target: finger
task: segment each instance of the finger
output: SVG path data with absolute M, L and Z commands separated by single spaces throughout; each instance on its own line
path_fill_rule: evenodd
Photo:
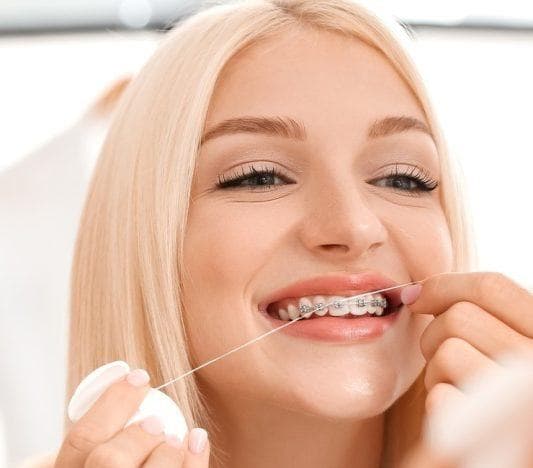
M 187 448 L 183 468 L 208 468 L 209 464 L 210 446 L 207 433 L 204 429 L 198 428 L 194 428 L 189 433 L 184 441 L 184 443 Z
M 436 410 L 444 405 L 455 405 L 465 400 L 466 396 L 463 392 L 453 385 L 448 383 L 440 382 L 432 387 L 427 396 L 425 402 L 425 408 L 427 413 L 431 416 Z
M 457 468 L 457 465 L 438 457 L 423 443 L 418 443 L 415 447 L 410 450 L 405 458 L 401 462 L 399 468 Z
M 56 467 L 82 467 L 89 453 L 98 445 L 108 440 L 121 430 L 130 418 L 136 411 L 149 390 L 149 378 L 147 373 L 141 369 L 137 369 L 124 378 L 111 385 L 84 415 L 69 430 L 59 451 L 56 463 Z
M 167 437 L 166 442 L 156 447 L 142 466 L 145 468 L 182 468 L 185 457 L 185 448 L 181 442 L 176 437 L 171 440 Z
M 439 347 L 427 365 L 425 370 L 424 383 L 428 391 L 439 382 L 449 383 L 460 388 L 467 379 L 481 371 L 490 368 L 500 368 L 501 366 L 486 356 L 467 342 L 459 338 L 452 337 L 445 340 Z
M 155 448 L 164 442 L 163 425 L 159 419 L 153 416 L 149 416 L 139 423 L 130 425 L 125 429 L 121 431 L 108 441 L 101 444 L 91 451 L 87 458 L 84 468 L 97 468 L 105 466 L 135 467 L 140 466 Z
M 447 338 L 454 337 L 460 338 L 471 344 L 481 352 L 493 359 L 497 359 L 500 355 L 512 349 L 519 351 L 533 351 L 533 341 L 529 338 L 525 337 L 477 305 L 470 302 L 461 301 L 454 304 L 446 311 L 433 320 L 426 328 L 420 337 L 420 345 L 422 353 L 428 362 L 437 349 Z
M 409 305 L 409 310 L 415 313 L 420 313 L 440 315 L 457 302 L 464 301 L 475 303 L 520 333 L 528 337 L 533 337 L 533 294 L 504 275 L 496 272 L 481 272 L 459 273 L 454 272 L 435 275 L 421 281 L 422 286 L 419 297 Z M 407 286 L 402 292 L 407 290 L 418 286 Z

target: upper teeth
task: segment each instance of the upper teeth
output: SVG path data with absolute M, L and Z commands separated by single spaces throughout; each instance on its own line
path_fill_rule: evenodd
M 363 315 L 367 313 L 380 316 L 387 305 L 387 301 L 383 294 L 368 294 L 363 298 L 358 298 L 346 301 L 347 297 L 337 296 L 313 296 L 300 298 L 297 305 L 290 303 L 286 308 L 279 308 L 278 313 L 279 317 L 283 320 L 293 320 L 301 316 L 305 318 L 309 318 L 314 314 L 322 317 L 328 313 L 332 316 L 343 316 L 348 314 L 357 315 Z

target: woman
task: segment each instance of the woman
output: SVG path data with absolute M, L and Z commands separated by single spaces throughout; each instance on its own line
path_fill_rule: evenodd
M 130 379 L 113 385 L 80 422 L 66 425 L 66 436 L 55 463 L 57 467 L 105 466 L 268 467 L 359 467 L 398 466 L 418 438 L 425 411 L 447 398 L 458 398 L 458 381 L 479 369 L 496 365 L 494 358 L 502 350 L 531 348 L 531 295 L 499 273 L 470 273 L 466 230 L 454 175 L 423 86 L 395 28 L 349 0 L 248 0 L 205 9 L 174 29 L 127 90 L 96 167 L 82 218 L 73 266 L 68 396 L 90 370 L 119 358 L 148 372 L 134 371 Z M 167 393 L 177 402 L 191 427 L 198 426 L 182 444 L 166 441 L 156 420 L 121 430 L 148 390 L 292 318 L 297 308 L 287 297 L 316 300 L 425 279 L 422 286 L 404 289 L 393 317 L 354 318 L 336 313 L 305 319 L 166 388 Z M 375 335 L 367 336 L 360 320 L 372 321 Z M 385 331 L 375 324 L 390 323 Z

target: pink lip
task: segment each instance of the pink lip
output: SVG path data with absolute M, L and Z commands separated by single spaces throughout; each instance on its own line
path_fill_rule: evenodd
M 297 337 L 320 341 L 349 343 L 359 341 L 365 339 L 373 339 L 381 336 L 399 319 L 400 315 L 404 313 L 403 305 L 399 310 L 382 317 L 372 317 L 368 316 L 351 318 L 325 316 L 317 318 L 305 319 L 301 319 L 290 325 L 280 330 L 281 333 Z M 265 312 L 260 312 L 267 320 L 274 329 L 290 322 L 277 319 Z
M 354 318 L 332 317 L 328 316 L 299 320 L 295 323 L 282 329 L 281 332 L 292 336 L 322 341 L 339 342 L 350 342 L 379 337 L 396 322 L 403 310 L 400 296 L 401 288 L 393 290 L 382 292 L 391 306 L 398 309 L 394 312 L 382 317 L 358 317 Z M 339 295 L 356 294 L 388 288 L 400 284 L 374 271 L 366 271 L 352 275 L 339 275 L 338 273 L 299 281 L 272 293 L 259 303 L 259 311 L 268 321 L 273 328 L 287 323 L 268 314 L 267 309 L 269 304 L 285 299 L 316 295 Z
M 285 299 L 316 295 L 341 295 L 356 294 L 383 289 L 395 286 L 399 284 L 393 280 L 375 271 L 367 271 L 356 274 L 348 275 L 339 275 L 338 273 L 324 276 L 315 277 L 299 281 L 272 293 L 259 303 L 258 307 L 260 311 L 266 311 L 269 304 Z M 401 288 L 383 292 L 390 305 L 395 307 L 401 304 Z

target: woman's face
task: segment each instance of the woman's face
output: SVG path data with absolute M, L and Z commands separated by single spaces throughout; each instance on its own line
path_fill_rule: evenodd
M 245 117 L 285 118 L 299 122 L 306 132 L 298 138 L 256 131 L 252 124 L 237 132 L 230 124 L 203 143 L 197 163 L 185 241 L 184 304 L 194 363 L 200 364 L 274 328 L 257 306 L 274 292 L 295 282 L 320 275 L 351 274 L 372 269 L 402 284 L 452 269 L 451 239 L 439 199 L 440 189 L 421 191 L 422 183 L 400 174 L 422 177 L 430 187 L 440 180 L 438 156 L 432 136 L 419 128 L 405 128 L 406 118 L 395 125 L 383 125 L 368 134 L 375 121 L 390 117 L 407 117 L 427 123 L 419 104 L 404 82 L 381 54 L 359 41 L 324 32 L 303 31 L 255 45 L 234 57 L 221 75 L 208 112 L 206 133 L 226 119 Z M 432 317 L 412 316 L 405 305 L 393 326 L 377 338 L 345 342 L 321 340 L 278 332 L 200 371 L 198 376 L 212 395 L 228 403 L 253 399 L 266 408 L 269 404 L 314 414 L 340 418 L 367 417 L 383 412 L 408 389 L 424 366 L 418 339 Z M 223 188 L 217 184 L 251 173 L 240 185 Z M 276 171 L 272 174 L 253 175 L 253 171 Z

